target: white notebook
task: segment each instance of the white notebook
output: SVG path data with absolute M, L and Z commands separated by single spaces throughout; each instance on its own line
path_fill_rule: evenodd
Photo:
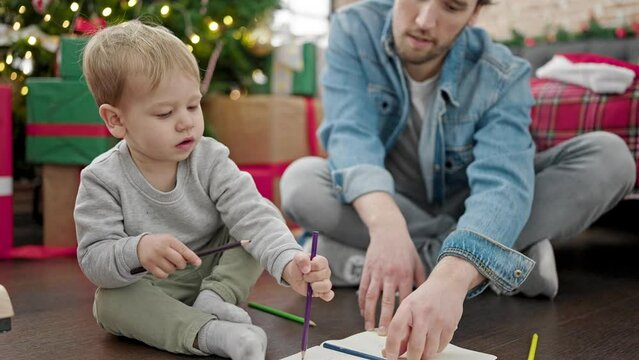
M 382 358 L 382 350 L 385 345 L 386 337 L 380 336 L 374 331 L 365 331 L 340 340 L 328 340 L 323 343 L 328 343 L 377 357 Z M 433 358 L 433 360 L 496 360 L 496 356 L 466 349 L 450 344 L 444 350 L 444 351 Z M 325 348 L 321 344 L 307 349 L 304 360 L 361 360 L 362 357 L 350 355 L 345 353 Z M 297 360 L 301 359 L 301 352 L 287 357 L 281 360 Z

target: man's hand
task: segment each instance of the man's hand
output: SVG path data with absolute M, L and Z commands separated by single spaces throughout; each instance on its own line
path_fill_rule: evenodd
M 307 292 L 307 284 L 310 284 L 313 292 L 313 297 L 319 297 L 326 302 L 331 301 L 334 296 L 330 279 L 331 272 L 326 258 L 318 255 L 311 260 L 309 254 L 300 252 L 285 267 L 282 274 L 283 279 L 290 285 L 293 290 L 302 295 L 306 296 Z
M 412 360 L 429 358 L 442 351 L 450 342 L 461 318 L 463 310 L 463 302 L 468 291 L 482 282 L 484 278 L 478 273 L 474 266 L 465 260 L 451 256 L 447 256 L 440 261 L 431 274 L 427 281 L 406 298 L 400 305 L 390 324 L 384 354 L 387 360 L 397 360 L 402 353 L 407 352 L 407 359 Z
M 399 302 L 403 300 L 412 292 L 414 283 L 419 285 L 425 281 L 425 271 L 405 225 L 392 225 L 371 230 L 371 239 L 366 255 L 366 259 L 359 288 L 358 299 L 360 311 L 364 317 L 366 330 L 374 329 L 375 325 L 377 303 L 381 295 L 381 309 L 379 321 L 379 334 L 384 335 L 394 313 L 396 293 L 399 292 Z
M 170 234 L 149 234 L 143 236 L 139 241 L 137 247 L 137 252 L 141 265 L 155 276 L 163 279 L 167 277 L 178 269 L 184 269 L 188 263 L 198 266 L 201 264 L 201 259 L 183 243 Z
M 377 192 L 364 195 L 356 199 L 353 204 L 356 210 L 369 230 L 370 240 L 359 289 L 358 299 L 360 312 L 364 317 L 366 330 L 374 329 L 376 307 L 381 293 L 381 309 L 379 325 L 379 333 L 385 335 L 394 311 L 396 293 L 399 292 L 399 298 L 400 302 L 410 294 L 414 284 L 421 285 L 425 280 L 425 271 L 411 238 L 404 218 L 392 197 L 386 193 Z

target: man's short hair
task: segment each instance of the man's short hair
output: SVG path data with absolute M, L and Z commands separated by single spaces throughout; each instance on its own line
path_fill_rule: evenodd
M 148 77 L 152 89 L 156 88 L 169 71 L 182 71 L 200 81 L 199 67 L 196 60 L 184 43 L 164 27 L 151 24 L 146 24 L 138 20 L 132 20 L 117 25 L 105 28 L 94 34 L 85 47 L 83 55 L 83 72 L 89 87 L 98 105 L 109 104 L 116 105 L 120 99 L 127 79 L 136 74 L 141 74 Z

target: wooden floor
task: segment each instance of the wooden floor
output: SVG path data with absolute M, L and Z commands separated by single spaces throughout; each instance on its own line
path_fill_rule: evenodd
M 460 346 L 496 355 L 500 359 L 526 359 L 532 332 L 540 335 L 536 359 L 639 359 L 639 268 L 636 264 L 639 253 L 639 225 L 615 224 L 613 220 L 605 226 L 592 228 L 582 235 L 570 247 L 557 250 L 561 292 L 554 301 L 498 296 L 489 291 L 466 303 L 463 317 L 452 343 Z M 11 332 L 0 334 L 0 359 L 147 359 L 194 358 L 166 353 L 137 342 L 109 335 L 96 324 L 90 312 L 94 288 L 81 273 L 74 258 L 59 258 L 45 261 L 0 261 L 0 283 L 8 289 L 16 314 Z M 311 316 L 319 325 L 310 332 L 309 345 L 316 345 L 324 340 L 341 338 L 363 330 L 363 324 L 358 312 L 354 289 L 338 289 L 336 299 L 328 304 L 315 301 Z M 279 359 L 299 351 L 301 326 L 248 308 L 254 323 L 264 328 L 269 336 L 267 359 Z M 303 313 L 304 299 L 285 288 L 278 287 L 270 277 L 263 276 L 250 294 L 252 300 L 296 313 Z M 634 204 L 631 212 L 624 213 L 636 222 L 638 213 Z

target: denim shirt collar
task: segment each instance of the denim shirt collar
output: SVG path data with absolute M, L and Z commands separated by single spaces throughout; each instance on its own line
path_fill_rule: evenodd
M 458 87 L 461 82 L 461 73 L 459 70 L 463 64 L 464 54 L 467 44 L 467 36 L 465 27 L 457 38 L 445 58 L 438 83 L 439 91 L 446 94 L 445 98 L 455 107 L 459 107 L 458 92 Z M 388 56 L 397 57 L 394 47 L 394 43 L 392 31 L 392 21 L 393 11 L 390 11 L 386 16 L 381 39 L 384 50 Z

